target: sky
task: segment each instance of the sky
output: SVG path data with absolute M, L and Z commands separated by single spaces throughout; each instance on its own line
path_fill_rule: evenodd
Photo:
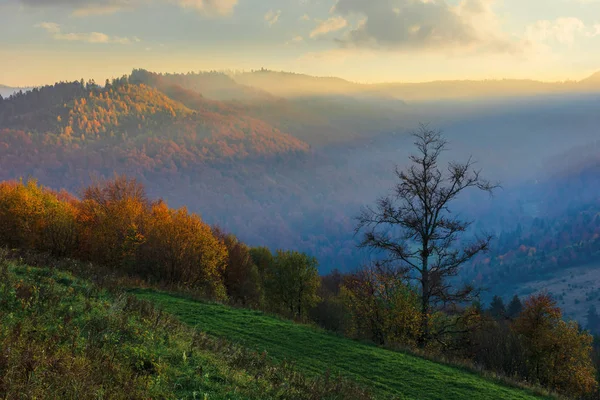
M 582 79 L 600 69 L 600 0 L 0 0 L 0 84 L 12 86 L 31 86 L 84 78 L 98 81 L 127 74 L 135 67 L 160 72 L 183 72 L 203 70 L 248 70 L 264 68 L 325 76 L 336 76 L 358 82 L 413 82 L 452 79 L 526 78 L 549 81 Z

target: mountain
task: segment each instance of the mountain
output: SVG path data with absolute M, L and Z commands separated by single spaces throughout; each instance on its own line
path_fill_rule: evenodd
M 264 121 L 314 146 L 344 142 L 371 136 L 382 131 L 394 129 L 406 110 L 405 103 L 389 96 L 376 97 L 329 92 L 323 95 L 280 97 L 281 91 L 276 90 L 270 95 L 264 88 L 256 89 L 236 82 L 228 76 L 218 73 L 159 74 L 143 70 L 134 70 L 131 76 L 131 82 L 140 83 L 154 87 L 185 105 L 194 109 L 205 107 L 204 103 L 210 103 L 210 107 L 220 107 L 224 112 L 245 114 Z M 295 74 L 283 74 L 294 79 L 321 79 Z M 223 93 L 227 93 L 227 100 L 215 102 Z
M 181 74 L 161 74 L 155 73 L 142 69 L 135 69 L 130 76 L 130 83 L 142 83 L 163 89 L 170 87 L 180 87 L 200 94 L 205 97 L 210 99 L 223 101 L 232 100 L 260 100 L 275 99 L 271 93 L 252 87 L 238 83 L 225 73 L 216 71 Z
M 590 86 L 596 88 L 600 87 L 600 71 L 599 71 L 584 79 L 579 82 L 581 86 L 590 87 Z
M 306 153 L 309 148 L 307 144 L 277 129 L 265 122 L 240 113 L 217 102 L 203 99 L 201 104 L 193 103 L 188 107 L 154 88 L 141 84 L 137 85 L 117 80 L 108 86 L 84 85 L 78 82 L 56 84 L 13 96 L 0 103 L 0 140 L 3 156 L 0 162 L 3 179 L 31 174 L 48 180 L 51 186 L 73 186 L 89 179 L 90 174 L 112 175 L 115 171 L 133 174 L 176 173 L 180 170 L 197 169 L 208 163 L 226 163 L 236 159 L 252 159 L 271 158 L 281 154 Z
M 364 90 L 364 85 L 353 83 L 340 78 L 330 77 L 316 77 L 308 75 L 286 72 L 280 72 L 262 69 L 257 71 L 236 74 L 232 76 L 235 81 L 244 85 L 257 88 L 268 92 L 274 95 L 284 97 L 296 97 L 320 95 L 361 94 Z
M 257 88 L 285 98 L 313 96 L 347 95 L 371 98 L 393 98 L 413 102 L 502 97 L 546 95 L 551 94 L 584 93 L 600 90 L 600 72 L 580 81 L 545 82 L 528 79 L 455 80 L 445 80 L 415 83 L 395 82 L 368 84 L 352 82 L 338 78 L 330 77 L 317 77 L 301 74 L 263 70 L 231 75 L 236 82 L 244 85 Z

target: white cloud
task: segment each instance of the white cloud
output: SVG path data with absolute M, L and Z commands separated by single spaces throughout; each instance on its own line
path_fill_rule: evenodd
M 270 10 L 265 14 L 264 19 L 267 23 L 271 26 L 277 23 L 278 22 L 281 15 L 281 10 L 277 10 L 277 11 Z
M 346 35 L 337 41 L 343 46 L 373 48 L 401 51 L 443 50 L 448 51 L 460 50 L 498 52 L 511 52 L 516 50 L 518 46 L 514 39 L 502 31 L 499 21 L 493 10 L 494 0 L 461 0 L 456 6 L 445 0 L 338 0 L 331 11 L 336 14 L 344 17 L 357 16 L 361 18 L 359 23 Z
M 43 22 L 41 23 L 36 25 L 35 27 L 45 29 L 47 32 L 52 33 L 60 33 L 60 25 L 55 23 L 49 22 Z
M 110 36 L 106 34 L 98 32 L 80 33 L 75 33 L 71 32 L 67 33 L 63 32 L 61 26 L 58 24 L 50 22 L 43 22 L 34 26 L 46 30 L 55 40 L 66 41 L 75 41 L 99 44 L 106 44 L 110 43 L 126 45 L 142 41 L 136 37 L 126 37 Z
M 594 37 L 600 35 L 600 23 L 589 27 L 581 20 L 573 17 L 566 17 L 553 20 L 540 20 L 528 26 L 525 33 L 525 37 L 534 44 L 542 44 L 557 43 L 570 46 L 574 44 L 578 38 L 585 37 Z
M 287 42 L 286 41 L 286 45 L 295 44 L 304 42 L 304 38 L 301 36 L 299 35 L 292 38 L 292 39 Z
M 320 21 L 316 28 L 310 33 L 310 38 L 315 38 L 329 33 L 338 31 L 348 26 L 348 21 L 344 18 L 340 16 L 332 17 L 324 21 Z
M 121 6 L 117 5 L 107 5 L 105 6 L 88 6 L 81 8 L 76 9 L 72 12 L 72 16 L 83 17 L 94 15 L 104 15 L 113 14 L 120 11 L 124 10 L 126 7 Z
M 217 15 L 228 15 L 232 13 L 235 7 L 238 3 L 238 0 L 175 0 L 181 7 L 188 8 L 193 8 L 197 10 L 208 14 Z
M 65 7 L 73 10 L 72 15 L 77 16 L 83 16 L 109 14 L 128 9 L 130 10 L 144 6 L 154 2 L 159 2 L 178 5 L 179 7 L 196 10 L 206 15 L 221 16 L 225 16 L 231 14 L 238 3 L 238 0 L 7 0 L 32 7 Z

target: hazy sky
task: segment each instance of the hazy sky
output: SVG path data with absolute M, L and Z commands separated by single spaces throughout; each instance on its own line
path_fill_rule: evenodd
M 84 77 L 99 80 L 122 75 L 137 67 L 167 72 L 213 69 L 254 69 L 265 68 L 339 77 L 364 82 L 527 77 L 544 80 L 580 79 L 600 69 L 600 0 L 0 0 L 0 85 L 35 85 Z

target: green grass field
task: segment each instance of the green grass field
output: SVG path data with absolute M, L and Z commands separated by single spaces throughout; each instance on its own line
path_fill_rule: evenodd
M 43 268 L 33 268 L 8 262 L 0 258 L 0 399 L 140 399 L 259 400 L 369 399 L 354 383 L 321 377 L 308 377 L 285 365 L 275 364 L 266 357 L 226 341 L 202 333 L 156 309 L 150 304 L 131 295 L 107 292 L 84 280 L 78 279 L 69 273 Z
M 531 393 L 502 385 L 465 370 L 435 363 L 415 356 L 383 349 L 343 338 L 308 326 L 300 325 L 250 310 L 230 308 L 222 305 L 205 303 L 150 290 L 136 290 L 135 294 L 140 298 L 151 301 L 167 312 L 176 316 L 182 321 L 204 332 L 236 342 L 258 351 L 265 351 L 276 360 L 286 360 L 294 362 L 300 370 L 310 374 L 319 374 L 328 370 L 339 373 L 371 388 L 379 398 L 464 400 L 489 399 L 529 399 L 538 398 Z

